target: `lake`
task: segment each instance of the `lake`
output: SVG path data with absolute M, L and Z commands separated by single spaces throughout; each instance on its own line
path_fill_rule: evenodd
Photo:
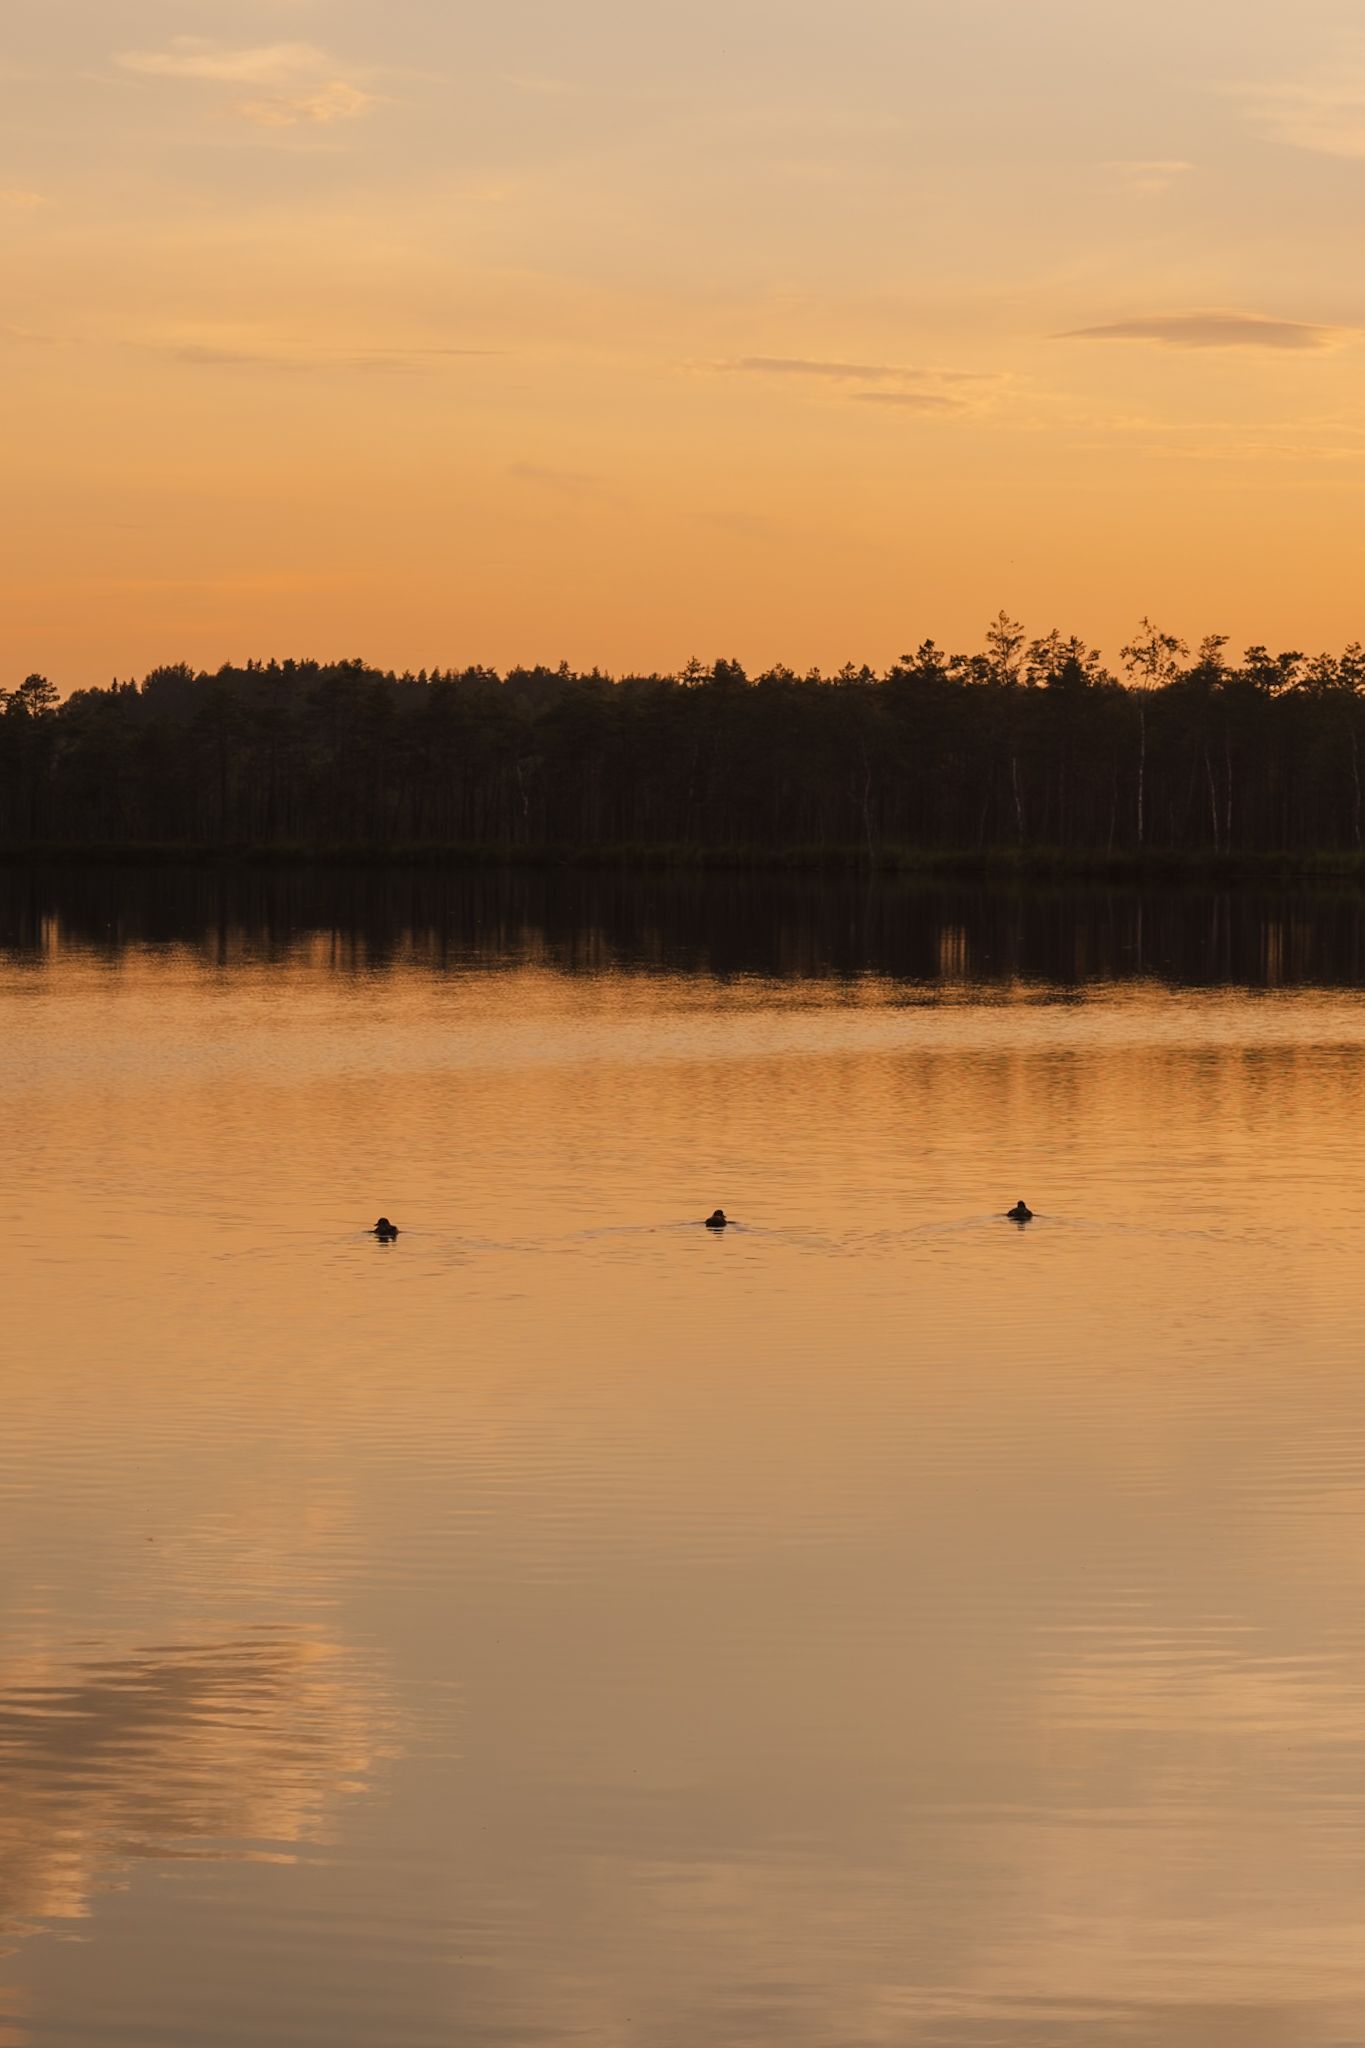
M 1356 2048 L 1365 2037 L 1365 1002 L 1365 901 L 1355 896 L 940 891 L 901 885 L 492 875 L 0 875 L 5 1325 L 0 1487 L 0 2045 L 309 2044 L 309 2048 L 740 2048 Z M 382 1211 L 403 1227 L 392 1246 L 365 1234 Z M 1022 1194 L 1038 1214 L 1023 1230 L 1001 1215 Z

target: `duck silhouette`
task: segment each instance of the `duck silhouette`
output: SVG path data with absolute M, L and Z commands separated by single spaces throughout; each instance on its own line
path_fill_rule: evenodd
M 710 1230 L 719 1231 L 727 1229 L 729 1221 L 723 1209 L 717 1209 L 706 1221 L 705 1227 Z
M 1020 1224 L 1031 1222 L 1034 1218 L 1034 1214 L 1021 1197 L 1015 1207 L 1007 1213 L 1008 1219 Z
M 381 1217 L 373 1228 L 372 1234 L 382 1241 L 391 1241 L 399 1235 L 398 1227 L 386 1217 Z

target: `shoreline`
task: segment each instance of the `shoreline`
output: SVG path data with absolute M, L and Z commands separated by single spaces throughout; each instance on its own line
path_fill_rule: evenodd
M 188 868 L 230 870 L 368 869 L 672 875 L 834 876 L 993 883 L 1244 884 L 1314 883 L 1365 886 L 1365 851 L 1207 853 L 1166 850 L 1106 853 L 1053 849 L 926 850 L 905 848 L 793 847 L 780 849 L 623 846 L 578 848 L 441 845 L 212 845 L 154 843 L 115 844 L 40 843 L 0 846 L 0 868 L 15 870 L 50 868 Z

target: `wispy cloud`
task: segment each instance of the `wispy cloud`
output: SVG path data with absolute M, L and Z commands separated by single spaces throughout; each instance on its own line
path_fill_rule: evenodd
M 44 195 L 36 191 L 20 188 L 0 188 L 0 212 L 7 211 L 26 212 L 38 210 L 48 203 Z
M 1311 351 L 1330 347 L 1344 338 L 1346 331 L 1335 327 L 1283 320 L 1257 314 L 1232 311 L 1208 311 L 1142 316 L 1071 330 L 1054 338 L 1100 341 L 1131 341 L 1183 349 L 1257 348 L 1278 351 Z
M 524 461 L 509 465 L 506 474 L 514 481 L 530 488 L 577 500 L 616 500 L 619 494 L 600 477 L 584 472 Z
M 1365 159 L 1365 49 L 1357 44 L 1329 68 L 1323 68 L 1296 79 L 1232 87 L 1248 118 L 1274 139 L 1297 148 L 1337 157 Z
M 178 36 L 165 51 L 129 51 L 116 58 L 121 68 L 144 75 L 242 85 L 271 86 L 331 70 L 331 60 L 315 46 L 302 43 L 281 43 L 245 48 L 229 48 L 200 37 Z
M 960 411 L 964 409 L 963 400 L 942 394 L 919 392 L 902 392 L 878 390 L 852 393 L 854 401 L 927 413 Z
M 319 360 L 208 344 L 177 344 L 159 352 L 169 354 L 176 362 L 198 368 L 261 368 L 273 370 L 305 371 L 324 366 Z M 325 367 L 338 367 L 338 359 L 332 359 Z
M 177 342 L 150 344 L 178 363 L 194 368 L 266 370 L 302 375 L 330 372 L 420 372 L 444 360 L 489 358 L 501 352 L 475 349 L 402 347 L 328 352 L 281 349 L 272 350 L 213 343 Z
M 310 43 L 284 42 L 241 48 L 228 47 L 199 37 L 179 36 L 163 50 L 125 52 L 115 60 L 122 69 L 143 76 L 235 88 L 258 88 L 252 97 L 235 101 L 234 112 L 253 125 L 279 128 L 306 125 L 326 125 L 360 118 L 378 103 L 378 96 L 343 75 L 336 59 Z
M 1233 441 L 1193 445 L 1173 444 L 1153 449 L 1152 454 L 1175 461 L 1228 461 L 1243 460 L 1261 462 L 1266 460 L 1332 466 L 1362 463 L 1365 453 L 1357 448 L 1332 449 L 1305 443 L 1272 443 L 1260 440 Z
M 313 92 L 294 96 L 276 95 L 239 103 L 237 110 L 241 116 L 259 126 L 286 127 L 306 124 L 323 125 L 359 118 L 378 102 L 377 96 L 341 80 L 334 80 Z
M 849 383 L 937 382 L 955 382 L 976 381 L 972 373 L 936 371 L 895 364 L 874 364 L 821 359 L 774 357 L 745 357 L 718 366 L 726 370 L 763 375 L 801 377 Z
M 1126 159 L 1109 161 L 1105 166 L 1125 192 L 1137 196 L 1160 196 L 1170 191 L 1196 167 L 1190 161 L 1170 159 Z
M 969 410 L 969 397 L 987 395 L 991 386 L 1000 384 L 1000 377 L 986 373 L 887 363 L 804 357 L 754 357 L 736 359 L 711 366 L 723 371 L 798 382 L 803 381 L 837 387 L 848 401 L 886 406 L 919 413 L 961 413 Z

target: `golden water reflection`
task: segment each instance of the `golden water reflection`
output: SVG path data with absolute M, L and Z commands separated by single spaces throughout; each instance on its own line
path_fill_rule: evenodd
M 727 891 L 727 915 L 625 889 L 584 900 L 503 880 L 472 899 L 429 878 L 355 887 L 354 920 L 314 882 L 198 881 L 123 900 L 123 928 L 100 930 L 108 883 L 57 888 L 1 962 L 5 1430 L 0 1435 L 0 1592 L 9 1625 L 0 1686 L 0 1923 L 83 1936 L 18 1944 L 4 1962 L 0 2020 L 47 2048 L 99 2048 L 106 2038 L 301 2048 L 562 2048 L 1356 2048 L 1365 2035 L 1365 1413 L 1359 1265 L 1365 1226 L 1365 1034 L 1358 906 L 1112 900 L 820 899 L 814 911 Z M 365 1234 L 382 1209 L 404 1226 L 393 1248 Z M 1000 1213 L 1022 1193 L 1039 1219 L 1019 1232 Z M 723 1238 L 700 1227 L 718 1201 L 740 1220 Z
M 230 1641 L 143 1648 L 78 1659 L 34 1652 L 0 1661 L 0 1944 L 44 1926 L 57 1930 L 88 1919 L 98 1895 L 120 1885 L 137 1862 L 199 1857 L 287 1862 L 332 1840 L 339 1806 L 368 1789 L 380 1760 L 393 1752 L 387 1712 L 359 1661 L 336 1644 L 272 1629 Z

